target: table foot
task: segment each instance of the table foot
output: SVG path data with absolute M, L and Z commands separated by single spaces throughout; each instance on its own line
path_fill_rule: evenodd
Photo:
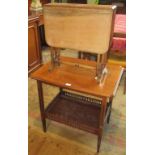
M 99 152 L 101 143 L 102 136 L 98 136 L 97 149 L 97 154 Z
M 37 81 L 38 90 L 39 100 L 40 109 L 42 124 L 44 133 L 45 131 L 46 133 L 46 123 L 45 114 L 44 105 L 43 92 L 42 83 L 39 81 Z
M 45 119 L 43 120 L 42 121 L 43 131 L 46 132 L 47 131 L 46 124 L 46 119 Z

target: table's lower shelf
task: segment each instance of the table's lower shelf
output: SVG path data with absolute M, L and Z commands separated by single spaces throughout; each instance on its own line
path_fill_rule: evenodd
M 62 91 L 62 92 L 58 94 L 55 98 L 49 105 L 46 109 L 45 112 L 46 118 L 65 124 L 73 127 L 77 128 L 96 134 L 98 134 L 99 122 L 101 101 L 94 99 L 89 98 L 87 97 L 74 94 Z
M 39 102 L 41 117 L 43 128 L 44 133 L 47 131 L 46 124 L 46 118 L 77 128 L 96 134 L 98 136 L 97 147 L 97 152 L 99 152 L 100 145 L 102 139 L 103 125 L 106 121 L 109 123 L 111 113 L 112 101 L 118 87 L 119 82 L 123 72 L 123 67 L 107 64 L 108 72 L 106 79 L 103 85 L 98 85 L 94 78 L 95 70 L 83 68 L 83 67 L 79 68 L 79 67 L 67 64 L 64 63 L 61 67 L 56 67 L 51 73 L 49 70 L 50 63 L 45 64 L 31 75 L 31 78 L 36 79 L 38 88 Z M 61 91 L 53 101 L 49 105 L 45 110 L 44 107 L 43 90 L 42 86 L 43 82 L 44 84 L 53 85 L 59 87 Z M 74 62 L 80 64 L 81 60 L 71 59 L 67 59 L 69 60 L 65 62 Z M 84 92 L 89 98 L 82 96 Z M 74 92 L 79 95 L 68 93 L 70 92 Z M 88 62 L 82 62 L 81 64 L 86 65 L 84 64 Z M 90 64 L 90 67 L 94 67 L 94 65 Z M 66 93 L 64 92 L 64 88 L 68 92 Z M 95 99 L 91 99 L 92 95 Z

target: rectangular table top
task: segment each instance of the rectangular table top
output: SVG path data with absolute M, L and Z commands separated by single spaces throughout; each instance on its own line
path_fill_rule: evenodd
M 47 84 L 56 86 L 61 88 L 65 88 L 71 90 L 99 97 L 111 97 L 115 95 L 119 82 L 123 72 L 123 68 L 121 66 L 117 66 L 109 64 L 107 64 L 108 73 L 104 80 L 102 84 L 98 84 L 96 80 L 95 79 L 95 69 L 94 64 L 97 62 L 90 63 L 88 60 L 87 65 L 93 68 L 89 69 L 91 68 L 78 67 L 77 65 L 71 65 L 64 63 L 67 62 L 75 62 L 75 64 L 81 62 L 81 64 L 85 65 L 86 60 L 79 59 L 73 58 L 62 58 L 61 56 L 61 62 L 62 62 L 60 66 L 54 68 L 54 70 L 50 71 L 49 72 L 49 67 L 51 64 L 50 62 L 41 66 L 38 70 L 34 71 L 30 76 L 31 78 L 42 82 Z
M 43 6 L 44 23 L 46 40 L 47 44 L 51 47 L 62 48 L 68 48 L 85 52 L 93 53 L 102 54 L 106 53 L 108 51 L 111 38 L 113 32 L 112 31 L 113 26 L 114 22 L 114 17 L 116 9 L 116 6 L 108 5 L 100 5 L 80 4 L 58 3 L 49 3 Z

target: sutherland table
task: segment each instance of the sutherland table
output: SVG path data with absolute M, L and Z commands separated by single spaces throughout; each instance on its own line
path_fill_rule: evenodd
M 48 67 L 52 64 L 50 63 L 44 64 L 37 70 L 29 76 L 37 81 L 38 91 L 41 116 L 43 127 L 44 132 L 46 132 L 46 118 L 74 127 L 87 131 L 94 134 L 98 135 L 97 152 L 99 152 L 102 136 L 104 122 L 109 123 L 113 98 L 115 94 L 121 77 L 123 72 L 123 68 L 108 64 L 107 63 L 108 73 L 104 80 L 102 85 L 97 84 L 96 80 L 94 79 L 95 75 L 95 68 L 96 62 L 87 62 L 81 59 L 71 58 L 61 58 L 61 62 L 66 61 L 75 62 L 75 64 L 73 65 L 65 63 L 61 63 L 58 67 L 54 68 L 51 72 Z M 56 97 L 49 104 L 45 110 L 44 106 L 43 93 L 42 87 L 42 83 L 59 87 L 60 91 Z M 82 64 L 82 67 L 79 67 L 76 63 L 78 63 Z M 88 68 L 84 68 L 84 67 L 86 62 L 87 64 Z

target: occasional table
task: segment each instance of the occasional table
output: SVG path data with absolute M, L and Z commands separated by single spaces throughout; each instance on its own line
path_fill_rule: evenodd
M 31 78 L 37 80 L 38 91 L 41 116 L 43 128 L 44 132 L 46 132 L 46 119 L 48 119 L 61 123 L 89 132 L 98 136 L 97 148 L 97 152 L 99 152 L 101 142 L 103 133 L 103 127 L 105 122 L 109 123 L 112 105 L 112 101 L 118 87 L 123 71 L 123 67 L 107 64 L 108 73 L 105 78 L 102 84 L 98 84 L 94 78 L 96 73 L 95 70 L 96 62 L 87 61 L 87 68 L 81 67 L 75 64 L 79 64 L 85 65 L 86 61 L 81 59 L 71 58 L 65 58 L 61 57 L 61 62 L 60 66 L 56 67 L 51 72 L 49 69 L 51 64 L 50 62 L 41 66 L 40 68 L 31 74 Z M 46 108 L 44 106 L 42 83 L 46 84 L 59 87 L 60 91 L 56 97 L 52 100 Z M 65 63 L 67 62 L 72 62 L 69 64 Z

